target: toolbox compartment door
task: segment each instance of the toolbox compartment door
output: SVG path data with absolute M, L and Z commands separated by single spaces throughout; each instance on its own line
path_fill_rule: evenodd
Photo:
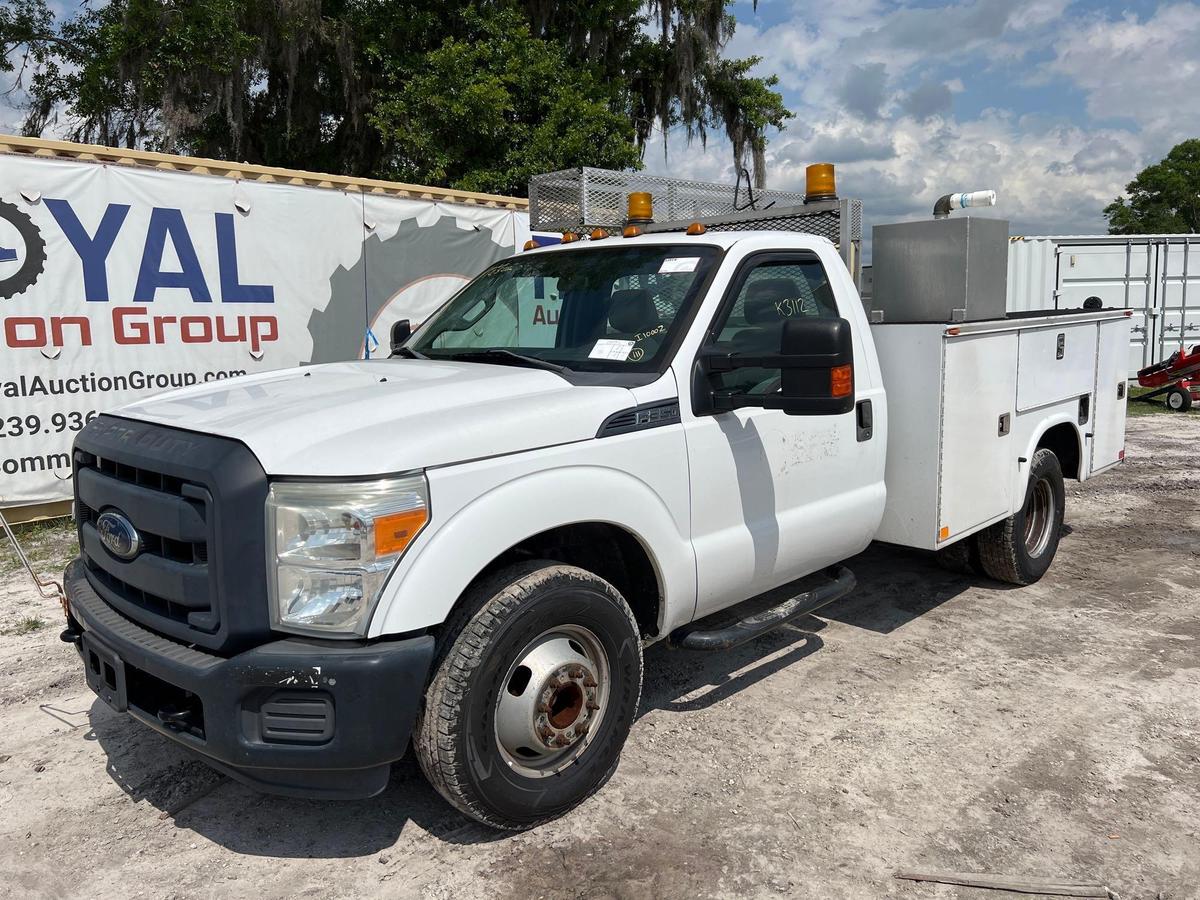
M 1092 435 L 1089 471 L 1095 473 L 1120 461 L 1125 441 L 1125 424 L 1128 392 L 1126 378 L 1127 349 L 1130 337 L 1130 319 L 1123 318 L 1097 323 L 1098 339 L 1094 401 L 1094 418 L 1087 429 Z
M 1019 455 L 1012 434 L 1002 426 L 1002 417 L 1007 416 L 1010 430 L 1017 376 L 1013 363 L 1018 352 L 1018 334 L 1011 332 L 947 338 L 945 346 L 941 451 L 940 455 L 938 543 L 942 545 L 981 526 L 1009 515 L 1013 504 L 1011 472 Z
M 1056 325 L 1020 331 L 1019 340 L 1016 407 L 1019 412 L 1072 398 L 1091 394 L 1094 386 L 1097 333 L 1096 322 Z

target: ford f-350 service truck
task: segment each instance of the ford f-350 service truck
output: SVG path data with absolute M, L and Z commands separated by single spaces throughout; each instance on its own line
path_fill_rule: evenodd
M 1053 560 L 1064 515 L 1064 478 L 1083 480 L 1123 458 L 1127 318 L 1122 310 L 1004 316 L 1007 224 L 966 217 L 876 228 L 874 311 L 866 311 L 839 250 L 826 238 L 798 232 L 630 229 L 527 252 L 489 267 L 395 348 L 394 357 L 274 372 L 167 393 L 98 417 L 80 433 L 73 453 L 80 556 L 67 568 L 68 640 L 78 645 L 89 684 L 108 704 L 200 754 L 216 768 L 265 791 L 306 796 L 363 797 L 380 792 L 409 743 L 435 789 L 469 817 L 516 830 L 562 814 L 597 790 L 614 770 L 639 705 L 644 647 L 656 641 L 717 653 L 846 594 L 855 581 L 842 562 L 878 540 L 939 552 L 948 562 L 1020 585 L 1037 581 Z M 785 603 L 738 605 L 809 575 Z M 548 314 L 533 323 L 522 313 L 534 297 Z

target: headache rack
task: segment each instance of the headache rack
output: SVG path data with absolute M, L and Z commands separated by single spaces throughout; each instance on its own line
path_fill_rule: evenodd
M 820 235 L 834 243 L 857 284 L 860 272 L 860 250 L 863 224 L 862 201 L 853 199 L 836 199 L 806 203 L 802 193 L 767 190 L 750 191 L 744 184 L 732 186 L 637 173 L 583 167 L 533 176 L 529 185 L 530 225 L 533 232 L 589 231 L 596 228 L 618 232 L 626 223 L 627 199 L 631 192 L 647 192 L 652 195 L 654 223 L 642 226 L 645 233 L 681 231 L 696 221 L 712 231 L 783 230 Z

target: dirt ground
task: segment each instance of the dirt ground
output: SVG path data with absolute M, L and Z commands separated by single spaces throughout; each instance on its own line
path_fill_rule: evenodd
M 438 898 L 615 897 L 1003 898 L 1018 895 L 898 881 L 896 869 L 1003 873 L 1104 883 L 1122 898 L 1200 898 L 1200 463 L 1200 417 L 1160 414 L 1130 420 L 1127 464 L 1069 492 L 1066 533 L 1055 566 L 1039 585 L 1018 590 L 950 575 L 919 554 L 875 547 L 852 563 L 861 585 L 853 595 L 806 620 L 725 655 L 649 650 L 642 712 L 615 777 L 599 795 L 563 820 L 517 836 L 496 834 L 454 813 L 425 785 L 411 757 L 397 766 L 389 790 L 371 801 L 335 803 L 270 798 L 230 781 L 147 729 L 108 710 L 85 686 L 74 649 L 58 641 L 60 617 L 53 601 L 41 601 L 17 574 L 10 553 L 0 563 L 0 894 L 15 897 L 298 897 L 423 896 Z M 69 532 L 60 527 L 28 533 L 39 567 L 55 573 L 71 552 Z

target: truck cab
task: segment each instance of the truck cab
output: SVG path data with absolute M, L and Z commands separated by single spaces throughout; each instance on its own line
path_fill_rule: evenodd
M 80 434 L 74 452 L 81 555 L 68 569 L 69 637 L 80 649 L 89 683 L 108 703 L 200 753 L 214 766 L 264 790 L 310 796 L 368 796 L 384 789 L 390 766 L 411 744 L 429 781 L 462 812 L 498 828 L 525 828 L 559 815 L 599 789 L 614 769 L 639 704 L 643 647 L 656 641 L 718 652 L 847 593 L 855 581 L 841 563 L 879 537 L 962 557 L 958 563 L 1021 583 L 1037 579 L 1053 557 L 1063 513 L 1062 466 L 1040 442 L 1054 417 L 1078 412 L 1078 395 L 1034 407 L 1022 424 L 1032 445 L 1003 444 L 985 478 L 1007 478 L 1014 486 L 945 527 L 940 504 L 907 488 L 896 492 L 904 507 L 889 507 L 889 480 L 944 467 L 945 452 L 965 471 L 963 435 L 935 441 L 926 460 L 915 441 L 890 442 L 887 380 L 925 371 L 897 335 L 887 341 L 892 370 L 884 372 L 865 308 L 837 248 L 822 236 L 772 231 L 714 232 L 698 227 L 665 234 L 594 235 L 521 254 L 487 268 L 394 349 L 393 357 L 262 374 L 167 393 L 97 418 Z M 940 429 L 947 381 L 929 371 L 928 395 L 906 389 L 901 429 Z M 967 360 L 949 344 L 976 347 L 943 324 L 913 337 L 927 358 Z M 739 617 L 738 604 L 801 579 L 789 602 Z M 1016 414 L 1000 389 L 974 421 L 989 434 L 998 415 Z M 1006 323 L 993 329 L 1013 336 L 993 362 L 1003 367 L 1022 331 L 1048 327 Z M 1117 386 L 1094 362 L 1087 397 Z M 1095 314 L 1080 326 L 1098 333 L 1117 316 Z M 706 624 L 719 612 L 735 624 Z M 925 492 L 951 490 L 935 478 Z

